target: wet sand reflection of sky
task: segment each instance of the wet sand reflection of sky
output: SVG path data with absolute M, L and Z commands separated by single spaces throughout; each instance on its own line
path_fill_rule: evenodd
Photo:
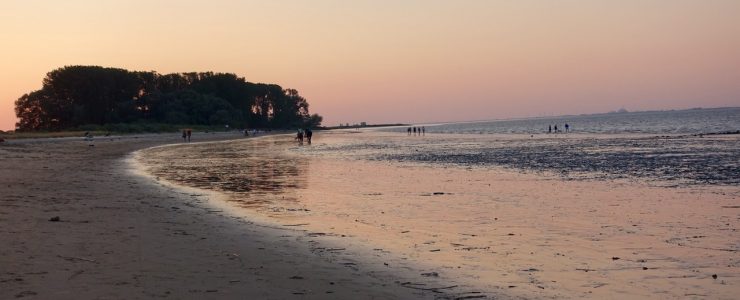
M 268 205 L 275 199 L 282 201 L 296 201 L 290 190 L 307 188 L 305 174 L 308 168 L 308 161 L 289 155 L 285 151 L 293 142 L 286 138 L 269 137 L 261 139 L 215 143 L 195 144 L 147 149 L 142 160 L 152 174 L 184 185 L 231 193 L 240 195 L 231 199 L 240 207 L 259 207 Z

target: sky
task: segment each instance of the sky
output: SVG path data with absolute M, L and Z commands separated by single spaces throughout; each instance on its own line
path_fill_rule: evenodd
M 417 0 L 274 0 L 270 1 L 108 0 L 4 0 L 0 4 L 0 131 L 15 128 L 14 100 L 26 93 L 39 89 L 46 72 L 69 65 L 94 65 L 163 73 L 200 71 L 233 72 L 251 82 L 274 83 L 297 90 L 310 102 L 310 111 L 324 116 L 324 125 L 343 123 L 415 123 L 493 119 L 605 112 L 621 109 L 640 110 L 740 106 L 740 0 L 630 0 L 610 1 L 588 0 L 531 1 L 461 0 L 455 1 Z

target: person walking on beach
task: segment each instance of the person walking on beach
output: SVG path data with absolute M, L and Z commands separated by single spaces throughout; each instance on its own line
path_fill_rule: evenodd
M 565 132 L 568 133 L 569 131 L 569 124 L 567 123 L 565 123 L 564 127 L 565 125 Z
M 422 135 L 425 135 L 425 128 L 423 125 L 421 128 Z
M 182 133 L 183 142 L 186 142 L 187 140 L 187 136 L 185 128 L 184 130 L 183 128 Z
M 192 131 L 191 129 L 187 129 L 187 142 L 190 142 L 191 140 Z
M 413 135 L 416 136 L 417 132 L 417 128 L 415 127 L 413 127 Z
M 548 133 L 552 133 L 552 125 L 549 125 L 548 128 Z
M 554 132 L 557 133 L 558 133 L 558 129 L 557 125 L 554 125 Z
M 299 141 L 299 144 L 303 144 L 303 139 L 304 135 L 302 129 L 298 129 L 296 138 L 295 139 Z
M 407 129 L 407 135 L 410 136 L 411 136 L 412 129 L 413 128 L 409 127 Z
M 310 128 L 306 128 L 305 131 L 305 136 L 309 145 L 311 144 L 312 134 L 312 130 Z

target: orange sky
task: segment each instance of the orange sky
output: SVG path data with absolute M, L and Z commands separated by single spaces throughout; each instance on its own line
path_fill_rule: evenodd
M 633 110 L 728 106 L 740 106 L 740 1 L 631 0 L 617 1 L 497 1 L 491 0 L 431 1 L 327 1 L 279 1 L 71 0 L 60 1 L 3 0 L 0 9 L 0 129 L 13 129 L 15 121 L 13 103 L 20 95 L 41 88 L 41 80 L 48 71 L 67 65 L 97 65 L 139 70 L 155 70 L 161 73 L 195 71 L 234 72 L 252 82 L 270 82 L 297 89 L 309 100 L 311 111 L 325 116 L 325 126 L 341 123 L 424 122 L 482 119 L 612 111 L 622 107 Z

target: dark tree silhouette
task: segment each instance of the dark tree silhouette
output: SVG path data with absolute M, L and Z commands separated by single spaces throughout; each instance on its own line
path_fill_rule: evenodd
M 114 123 L 149 122 L 154 123 L 203 125 L 230 125 L 236 127 L 282 128 L 300 126 L 319 126 L 322 118 L 315 114 L 309 116 L 308 103 L 295 89 L 284 89 L 278 85 L 247 82 L 244 78 L 229 73 L 197 72 L 161 75 L 153 71 L 145 72 L 95 66 L 69 66 L 48 72 L 41 89 L 22 96 L 16 101 L 16 114 L 20 120 L 17 124 L 18 130 L 55 130 L 72 129 L 85 125 L 102 125 Z

